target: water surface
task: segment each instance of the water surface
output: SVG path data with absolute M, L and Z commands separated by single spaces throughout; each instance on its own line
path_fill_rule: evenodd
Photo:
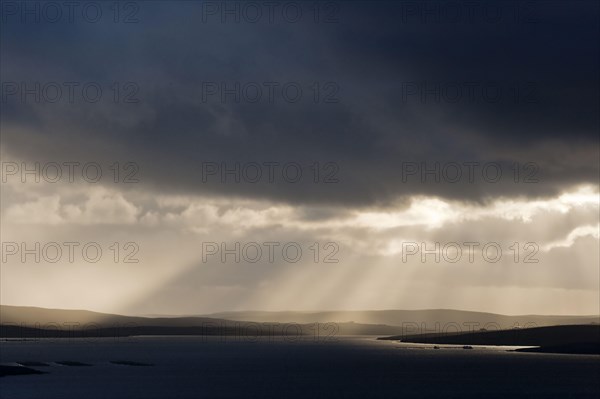
M 0 380 L 0 398 L 56 398 L 325 398 L 489 397 L 581 397 L 598 398 L 600 394 L 600 356 L 582 355 L 563 355 L 509 352 L 505 348 L 479 347 L 469 350 L 449 345 L 433 350 L 433 345 L 403 344 L 391 341 L 378 341 L 373 337 L 339 337 L 334 341 L 315 341 L 311 338 L 293 340 L 278 338 L 263 338 L 254 342 L 243 338 L 195 337 L 170 337 L 109 338 L 1 342 L 0 361 L 4 364 L 22 361 L 46 362 L 49 366 L 35 368 L 48 374 L 4 377 Z M 79 362 L 92 365 L 84 367 L 58 365 L 57 361 Z

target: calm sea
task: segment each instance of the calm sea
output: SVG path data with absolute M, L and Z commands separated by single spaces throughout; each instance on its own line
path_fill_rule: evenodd
M 483 398 L 547 397 L 568 398 L 583 397 L 600 398 L 600 356 L 539 354 L 509 352 L 504 348 L 475 348 L 471 350 L 454 347 L 434 349 L 432 345 L 401 344 L 389 341 L 378 341 L 371 337 L 339 337 L 334 341 L 317 342 L 308 338 L 295 341 L 280 339 L 264 339 L 254 342 L 239 338 L 199 337 L 137 337 L 133 338 L 83 340 L 79 339 L 0 342 L 0 362 L 4 364 L 23 361 L 47 362 L 49 367 L 34 367 L 48 373 L 41 375 L 9 376 L 0 379 L 0 397 L 4 399 L 103 398 L 392 398 L 422 397 Z M 53 362 L 66 360 L 91 364 L 87 367 L 63 366 Z M 126 361 L 154 364 L 146 367 L 114 364 L 110 361 Z

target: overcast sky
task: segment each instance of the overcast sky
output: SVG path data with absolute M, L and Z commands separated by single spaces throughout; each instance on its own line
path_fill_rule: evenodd
M 135 314 L 197 314 L 230 310 L 339 310 L 452 308 L 514 314 L 594 314 L 599 312 L 599 108 L 598 3 L 594 1 L 494 2 L 340 2 L 306 3 L 156 1 L 123 3 L 116 9 L 107 2 L 77 2 L 73 9 L 33 1 L 28 13 L 20 2 L 2 3 L 1 66 L 2 248 L 1 303 Z

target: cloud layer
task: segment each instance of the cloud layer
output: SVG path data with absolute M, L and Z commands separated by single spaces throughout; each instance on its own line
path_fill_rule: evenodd
M 55 21 L 3 9 L 1 29 L 2 250 L 8 261 L 2 267 L 2 303 L 134 313 L 202 313 L 241 309 L 292 310 L 415 308 L 457 308 L 510 313 L 598 314 L 599 173 L 598 2 L 448 2 L 434 1 L 278 3 L 271 20 L 265 3 L 255 3 L 264 16 L 254 23 L 246 2 L 228 2 L 231 11 L 220 10 L 226 2 L 151 2 L 133 2 L 118 15 L 100 2 L 104 14 L 96 22 L 80 15 Z M 73 241 L 75 261 L 47 262 L 61 249 L 65 255 Z M 37 248 L 40 261 L 22 251 Z M 89 261 L 99 247 L 103 255 L 98 261 Z M 268 243 L 277 243 L 272 261 Z
M 466 21 L 469 4 L 459 2 L 455 13 L 439 2 L 430 2 L 432 17 L 415 10 L 413 2 L 342 3 L 335 11 L 335 23 L 315 23 L 310 8 L 296 24 L 282 18 L 249 23 L 241 13 L 241 22 L 206 8 L 201 1 L 172 6 L 165 2 L 141 3 L 135 24 L 116 24 L 106 17 L 97 23 L 52 23 L 24 24 L 10 15 L 3 27 L 3 147 L 21 160 L 92 160 L 105 163 L 133 161 L 140 165 L 143 183 L 165 192 L 234 195 L 297 203 L 333 203 L 361 206 L 384 204 L 406 196 L 424 194 L 477 202 L 495 196 L 547 196 L 582 183 L 596 183 L 598 175 L 598 60 L 596 44 L 598 4 L 582 1 L 575 7 L 560 1 L 526 4 L 508 2 L 499 10 L 480 4 L 471 10 L 474 19 Z M 223 184 L 218 177 L 203 178 L 208 163 L 224 164 L 219 170 L 253 163 L 279 162 L 274 183 Z M 437 168 L 440 177 L 449 163 L 461 164 L 462 178 L 453 183 L 420 178 L 420 172 Z M 283 178 L 280 169 L 291 161 L 302 165 L 304 178 L 294 184 Z M 534 163 L 536 184 L 515 183 L 515 168 Z M 497 184 L 488 183 L 481 175 L 483 167 L 493 162 L 503 173 Z M 313 184 L 314 162 L 322 173 L 336 175 L 337 184 Z M 95 94 L 91 82 L 99 86 L 103 94 L 95 104 L 86 100 Z M 476 163 L 474 184 L 467 179 L 467 163 Z M 47 101 L 54 93 L 51 81 L 63 88 L 56 102 Z M 26 91 L 39 83 L 40 102 Z M 76 82 L 70 99 L 66 82 Z M 321 170 L 326 163 L 335 163 L 336 170 Z M 415 164 L 418 173 L 405 179 Z M 293 95 L 300 88 L 302 96 Z

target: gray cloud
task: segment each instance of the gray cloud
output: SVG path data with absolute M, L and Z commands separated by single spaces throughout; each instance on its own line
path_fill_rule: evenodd
M 580 1 L 576 6 L 562 2 L 532 3 L 526 19 L 511 19 L 506 11 L 496 24 L 481 17 L 452 23 L 442 13 L 440 23 L 405 14 L 412 2 L 340 3 L 339 23 L 317 24 L 307 17 L 296 23 L 220 23 L 217 17 L 202 23 L 202 2 L 183 2 L 176 7 L 162 2 L 140 2 L 139 24 L 54 23 L 24 24 L 10 19 L 2 26 L 2 82 L 98 82 L 104 90 L 99 103 L 87 103 L 76 96 L 75 102 L 26 103 L 11 95 L 2 105 L 2 145 L 15 158 L 44 161 L 72 160 L 104 162 L 131 161 L 139 163 L 141 183 L 154 191 L 262 198 L 293 203 L 358 206 L 397 204 L 400 197 L 423 194 L 470 201 L 484 201 L 496 196 L 551 196 L 572 185 L 598 182 L 598 110 L 597 3 Z M 228 167 L 251 162 L 297 162 L 303 166 L 303 179 L 293 184 L 278 176 L 273 183 L 221 182 L 217 174 L 204 182 L 201 173 L 207 162 L 226 163 Z M 263 99 L 254 104 L 244 100 L 221 102 L 217 93 L 203 100 L 203 82 L 235 84 L 274 82 L 298 82 L 304 95 L 297 103 L 286 102 L 277 90 L 273 104 Z M 401 179 L 409 161 L 431 168 L 438 161 L 442 167 L 450 162 L 494 162 L 501 166 L 504 177 L 496 184 L 477 176 L 474 182 L 423 181 L 416 175 Z M 536 163 L 535 184 L 514 183 L 513 163 Z M 112 102 L 112 82 L 120 82 L 121 101 L 126 90 L 123 82 L 136 82 L 138 103 Z M 312 163 L 320 162 L 320 180 L 333 170 L 323 169 L 329 161 L 338 166 L 334 184 L 313 183 Z M 320 103 L 314 103 L 310 84 L 336 82 L 321 92 Z M 440 102 L 428 93 L 422 103 L 418 86 L 428 89 L 440 85 Z M 501 93 L 497 102 L 484 98 L 482 92 Z M 451 99 L 454 88 L 460 88 L 463 96 L 454 104 Z M 467 86 L 475 89 L 474 98 L 466 94 Z M 328 96 L 340 102 L 321 103 Z

